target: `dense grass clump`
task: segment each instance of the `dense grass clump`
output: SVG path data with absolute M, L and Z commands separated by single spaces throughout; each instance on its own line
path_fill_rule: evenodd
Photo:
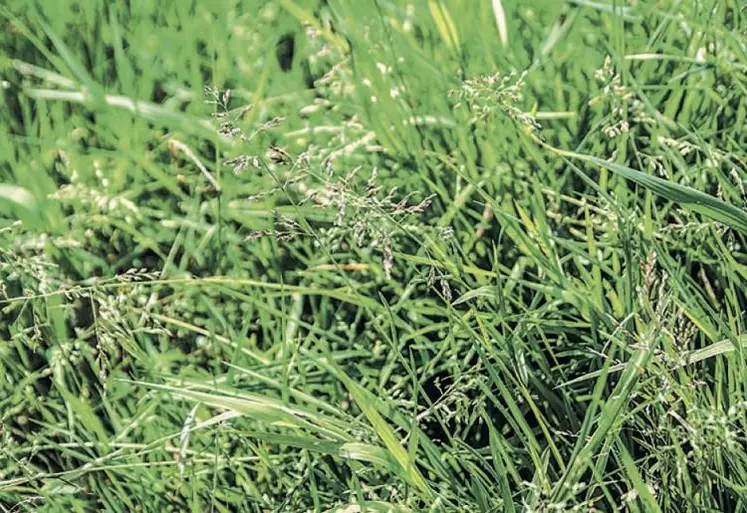
M 383 0 L 53 1 L 5 0 L 0 7 L 0 128 L 0 507 L 3 511 L 444 512 L 746 512 L 747 501 L 747 356 L 743 350 L 747 296 L 747 128 L 747 6 L 740 0 Z

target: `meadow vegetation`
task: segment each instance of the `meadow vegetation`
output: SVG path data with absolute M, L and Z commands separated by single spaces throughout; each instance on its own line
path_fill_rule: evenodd
M 0 509 L 4 512 L 134 511 L 396 513 L 747 512 L 747 356 L 743 349 L 747 300 L 747 4 L 742 0 L 182 0 L 56 1 L 4 0 L 0 6 Z

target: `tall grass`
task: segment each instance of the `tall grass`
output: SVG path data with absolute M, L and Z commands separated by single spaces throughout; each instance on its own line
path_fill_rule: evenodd
M 504 512 L 747 512 L 747 372 L 743 349 L 746 293 L 747 12 L 738 0 L 560 1 L 466 0 L 306 0 L 186 2 L 34 2 L 7 0 L 0 8 L 0 75 L 2 94 L 0 153 L 0 505 L 3 511 Z

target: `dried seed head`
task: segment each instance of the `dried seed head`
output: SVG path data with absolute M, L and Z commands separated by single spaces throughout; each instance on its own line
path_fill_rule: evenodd
M 390 240 L 387 239 L 385 243 L 384 254 L 384 264 L 385 274 L 387 279 L 391 279 L 391 273 L 393 266 L 393 256 L 391 247 Z

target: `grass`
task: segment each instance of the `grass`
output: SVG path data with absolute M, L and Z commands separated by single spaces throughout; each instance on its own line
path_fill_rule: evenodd
M 747 266 L 747 129 L 747 6 L 740 0 L 535 0 L 374 0 L 35 2 L 8 0 L 0 6 L 0 79 L 2 83 L 0 162 L 0 502 L 1 511 L 418 512 L 747 512 L 747 359 L 744 350 Z

